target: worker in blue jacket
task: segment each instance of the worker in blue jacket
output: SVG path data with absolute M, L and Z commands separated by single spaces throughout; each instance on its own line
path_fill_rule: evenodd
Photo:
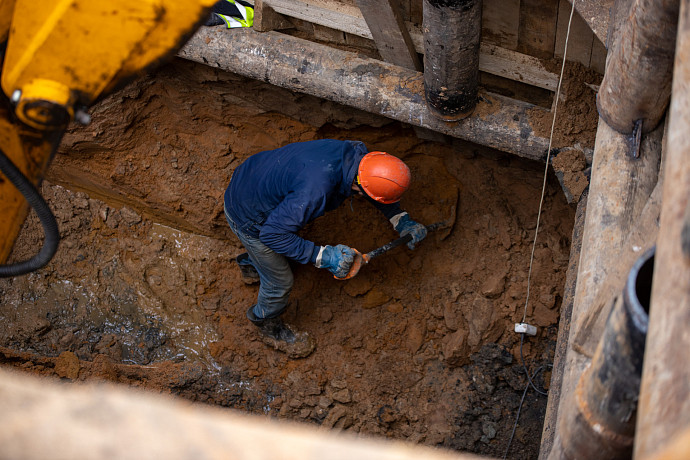
M 399 206 L 400 197 L 409 186 L 411 178 L 409 168 L 398 158 L 383 152 L 369 152 L 362 142 L 326 139 L 290 144 L 280 148 L 252 155 L 235 170 L 224 196 L 225 213 L 228 223 L 247 251 L 236 258 L 246 282 L 260 281 L 257 302 L 247 310 L 247 318 L 258 327 L 264 341 L 293 357 L 303 357 L 311 353 L 316 345 L 307 332 L 299 332 L 281 320 L 280 316 L 286 309 L 293 284 L 293 276 L 288 259 L 326 269 L 339 278 L 346 277 L 354 260 L 355 250 L 345 245 L 318 245 L 297 235 L 306 224 L 336 208 L 347 198 L 356 194 L 361 194 L 386 216 L 402 237 L 410 233 L 412 240 L 407 244 L 411 249 L 427 235 L 426 227 L 414 221 Z

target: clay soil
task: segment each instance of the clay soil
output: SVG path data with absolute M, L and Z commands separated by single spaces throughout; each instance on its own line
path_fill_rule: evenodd
M 179 60 L 107 97 L 92 109 L 93 121 L 88 127 L 73 127 L 66 136 L 41 190 L 57 216 L 63 241 L 56 257 L 45 269 L 20 278 L 0 280 L 0 363 L 68 382 L 106 380 L 256 414 L 502 458 L 511 436 L 521 398 L 527 393 L 508 458 L 537 458 L 547 398 L 527 387 L 515 325 L 523 316 L 539 329 L 536 337 L 527 337 L 523 350 L 526 366 L 538 387 L 547 389 L 567 267 L 574 214 L 553 174 L 549 173 L 526 308 L 528 273 L 545 166 L 425 132 L 362 112 Z M 293 360 L 263 344 L 244 314 L 256 297 L 257 287 L 244 284 L 233 258 L 243 251 L 222 217 L 222 194 L 234 168 L 249 155 L 287 143 L 320 138 L 362 139 L 371 150 L 384 150 L 403 158 L 413 170 L 414 182 L 401 205 L 425 225 L 449 219 L 450 227 L 432 234 L 413 251 L 402 246 L 372 261 L 351 281 L 339 281 L 312 266 L 295 266 L 295 286 L 286 320 L 316 337 L 318 349 L 307 359 Z M 302 235 L 320 244 L 347 244 L 367 252 L 398 237 L 387 221 L 365 202 L 354 199 L 305 228 Z M 37 219 L 31 214 L 15 247 L 13 261 L 30 256 L 41 243 L 42 235 Z

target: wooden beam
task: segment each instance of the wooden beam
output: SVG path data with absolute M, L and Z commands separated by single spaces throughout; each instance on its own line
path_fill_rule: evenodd
M 643 138 L 642 146 L 639 159 L 630 155 L 631 149 L 628 137 L 617 132 L 600 119 L 597 132 L 585 224 L 569 338 L 558 410 L 557 432 L 548 460 L 571 458 L 566 451 L 569 444 L 563 437 L 568 431 L 561 428 L 570 422 L 566 417 L 568 407 L 576 406 L 577 391 L 576 386 L 582 374 L 592 359 L 578 352 L 573 345 L 601 284 L 618 260 L 621 249 L 653 190 L 656 185 L 661 152 L 661 140 L 663 136 L 663 126 Z
M 635 0 L 632 5 L 627 21 L 621 27 L 617 45 L 610 55 L 606 71 L 597 100 L 597 107 L 600 115 L 608 124 L 621 133 L 632 134 L 637 123 L 642 122 L 642 132 L 648 132 L 654 129 L 665 114 L 671 91 L 674 55 L 677 32 L 679 5 L 678 0 Z
M 385 63 L 381 61 L 362 57 L 355 53 L 339 50 L 312 42 L 274 32 L 259 33 L 249 29 L 228 30 L 202 27 L 179 53 L 180 57 L 296 91 L 305 93 L 394 119 L 413 126 L 418 126 L 534 160 L 544 161 L 549 139 L 537 135 L 532 128 L 532 117 L 543 113 L 545 109 L 493 94 L 481 93 L 474 115 L 460 122 L 448 123 L 433 116 L 426 105 L 422 73 Z
M 611 267 L 605 279 L 601 282 L 594 299 L 590 307 L 581 321 L 573 342 L 573 348 L 580 353 L 589 357 L 593 357 L 605 327 L 606 322 L 615 300 L 623 291 L 630 269 L 638 258 L 655 244 L 657 239 L 663 185 L 663 181 L 659 180 L 639 217 L 627 236 L 621 250 L 616 256 L 617 264 Z
M 422 66 L 409 33 L 397 5 L 393 0 L 356 0 L 362 13 L 379 52 L 384 61 L 413 70 L 422 71 Z
M 665 159 L 663 196 L 659 232 L 656 249 L 649 323 L 641 388 L 634 456 L 640 459 L 649 458 L 690 426 L 690 335 L 688 331 L 690 316 L 690 163 L 687 158 L 690 147 L 690 91 L 688 84 L 690 75 L 690 0 L 681 0 L 673 75 L 672 98 L 669 114 L 668 145 Z
M 168 460 L 213 459 L 254 460 L 258 459 L 343 460 L 464 460 L 479 459 L 474 455 L 380 437 L 362 437 L 354 433 L 330 431 L 312 424 L 292 422 L 248 415 L 237 410 L 190 402 L 181 398 L 105 383 L 71 384 L 0 368 L 0 404 L 3 428 L 0 432 L 0 454 L 2 458 L 29 460 L 58 459 L 81 459 L 100 460 L 123 459 L 164 459 Z
M 321 0 L 310 0 L 306 1 L 298 0 L 263 0 L 277 12 L 287 16 L 328 27 L 373 40 L 373 36 L 359 8 L 353 5 L 337 2 L 332 2 Z
M 359 8 L 341 3 L 325 2 L 321 0 L 311 0 L 307 2 L 300 0 L 263 0 L 268 4 L 278 13 L 370 39 L 373 37 Z M 552 91 L 557 89 L 558 75 L 547 70 L 540 60 L 534 57 L 516 52 L 487 43 L 481 43 L 480 52 L 479 70 L 488 73 Z M 415 24 L 405 23 L 408 30 L 416 51 L 424 54 L 424 45 L 422 32 Z

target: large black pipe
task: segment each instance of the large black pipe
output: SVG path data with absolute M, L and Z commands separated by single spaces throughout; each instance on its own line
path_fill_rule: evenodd
M 609 459 L 631 459 L 647 329 L 654 261 L 654 247 L 643 254 L 635 263 L 629 273 L 623 293 L 618 297 L 609 317 L 603 334 L 591 363 L 580 379 L 575 392 L 573 404 L 569 404 L 559 424 L 562 452 L 551 452 L 550 458 L 582 459 L 586 458 Z
M 479 71 L 479 49 L 481 33 L 482 7 L 482 0 L 423 0 L 423 27 L 425 52 L 424 61 L 424 78 L 425 96 L 432 113 L 447 121 L 454 121 L 462 119 L 470 115 L 477 104 L 477 98 Z

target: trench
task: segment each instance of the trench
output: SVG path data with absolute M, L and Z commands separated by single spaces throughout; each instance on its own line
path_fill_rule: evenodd
M 543 164 L 413 128 L 368 113 L 184 61 L 178 60 L 106 98 L 93 108 L 90 126 L 70 128 L 41 189 L 57 218 L 63 242 L 49 266 L 28 276 L 0 280 L 0 364 L 69 382 L 105 380 L 255 414 L 501 458 L 513 433 L 515 418 L 527 381 L 520 357 L 520 337 L 512 331 L 525 309 L 528 271 L 543 177 Z M 291 360 L 264 345 L 244 316 L 258 289 L 243 283 L 233 258 L 243 251 L 224 221 L 221 198 L 233 169 L 250 154 L 289 143 L 319 138 L 355 139 L 403 158 L 413 171 L 413 184 L 401 203 L 416 219 L 428 225 L 451 217 L 453 228 L 430 235 L 413 252 L 402 246 L 372 261 L 352 280 L 341 282 L 311 266 L 294 266 L 295 284 L 286 320 L 313 334 L 318 349 L 307 359 Z M 527 339 L 522 349 L 529 374 L 553 360 L 575 211 L 567 202 L 555 176 L 550 171 L 532 273 L 527 321 L 538 327 L 538 335 Z M 366 203 L 355 198 L 303 229 L 303 236 L 322 244 L 344 243 L 367 252 L 398 237 L 388 222 Z M 537 458 L 547 397 L 528 390 L 508 458 Z M 40 244 L 42 236 L 37 217 L 30 215 L 9 260 L 25 258 Z M 534 384 L 548 390 L 550 373 L 538 373 Z

